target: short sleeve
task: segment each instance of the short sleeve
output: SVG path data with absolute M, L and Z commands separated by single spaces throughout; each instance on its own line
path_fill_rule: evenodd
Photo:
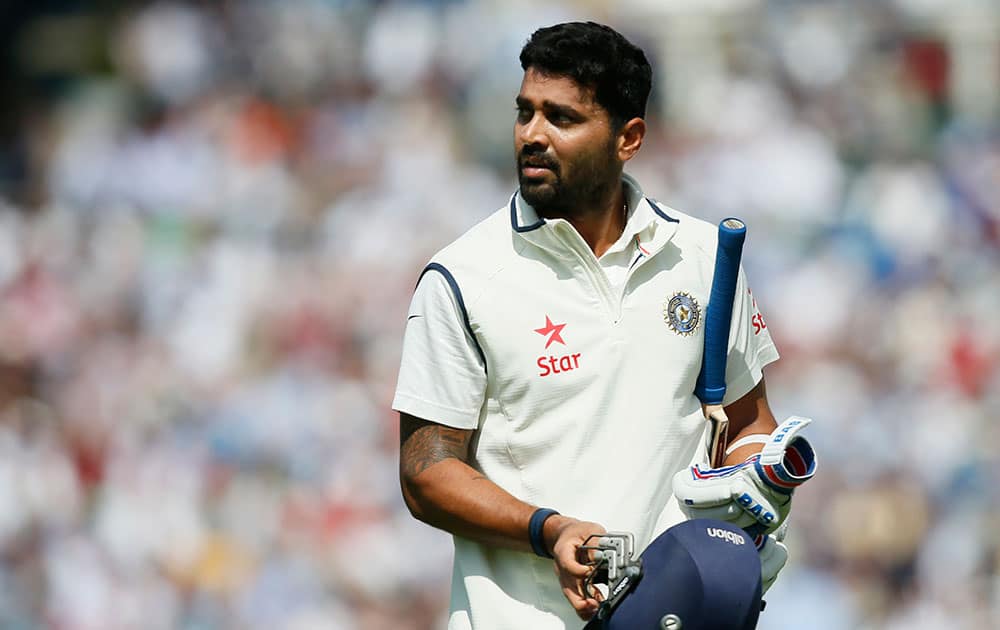
M 461 429 L 477 429 L 486 389 L 486 367 L 478 345 L 468 328 L 460 288 L 448 271 L 439 264 L 426 269 L 418 284 L 410 305 L 404 337 L 401 362 L 396 391 L 392 404 L 393 409 L 426 420 Z
M 727 389 L 723 404 L 731 404 L 749 392 L 763 377 L 763 367 L 780 358 L 764 319 L 759 310 L 755 299 L 749 287 L 745 273 L 741 267 L 736 289 L 731 325 L 726 373 Z

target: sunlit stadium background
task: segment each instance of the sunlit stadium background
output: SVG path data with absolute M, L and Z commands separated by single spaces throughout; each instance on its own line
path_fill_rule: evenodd
M 408 1 L 85 2 L 43 0 L 0 5 L 0 628 L 20 629 L 442 629 L 450 577 L 450 539 L 410 519 L 397 490 L 397 420 L 390 408 L 408 299 L 417 275 L 430 254 L 505 202 L 515 186 L 511 138 L 520 46 L 536 27 L 577 18 L 609 22 L 645 48 L 656 70 L 647 144 L 630 167 L 652 197 L 713 222 L 734 214 L 750 225 L 744 265 L 783 359 L 766 373 L 776 415 L 811 415 L 821 472 L 797 497 L 790 543 L 793 558 L 769 596 L 762 630 L 1000 628 L 1000 8 L 994 0 L 832 0 Z

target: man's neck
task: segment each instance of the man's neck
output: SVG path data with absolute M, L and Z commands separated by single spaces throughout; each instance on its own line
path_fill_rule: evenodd
M 627 218 L 627 209 L 623 187 L 619 185 L 615 188 L 609 198 L 601 201 L 592 208 L 563 217 L 574 227 L 597 257 L 600 258 L 620 237 L 624 230 Z

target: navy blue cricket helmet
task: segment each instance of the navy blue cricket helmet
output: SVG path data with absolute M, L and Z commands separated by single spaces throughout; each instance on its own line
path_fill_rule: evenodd
M 583 630 L 751 630 L 756 627 L 761 608 L 762 582 L 760 560 L 752 539 L 741 529 L 723 521 L 712 519 L 696 519 L 681 523 L 662 533 L 641 553 L 642 577 L 603 619 L 595 617 Z

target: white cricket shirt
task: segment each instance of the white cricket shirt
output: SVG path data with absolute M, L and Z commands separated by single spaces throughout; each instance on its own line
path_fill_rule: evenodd
M 568 221 L 543 219 L 519 196 L 435 255 L 419 280 L 409 311 L 393 409 L 452 427 L 476 430 L 470 464 L 518 499 L 616 530 L 632 531 L 640 551 L 659 533 L 684 519 L 671 492 L 670 479 L 681 468 L 706 461 L 705 422 L 694 390 L 702 359 L 705 310 L 713 276 L 718 228 L 646 198 L 632 177 L 623 176 L 630 220 L 622 237 L 600 261 Z M 527 553 L 495 549 L 456 536 L 449 630 L 561 630 L 582 625 L 561 592 L 550 561 Z M 762 367 L 779 356 L 740 270 L 731 328 L 725 405 L 743 396 L 762 378 Z M 622 255 L 632 260 L 623 272 Z

